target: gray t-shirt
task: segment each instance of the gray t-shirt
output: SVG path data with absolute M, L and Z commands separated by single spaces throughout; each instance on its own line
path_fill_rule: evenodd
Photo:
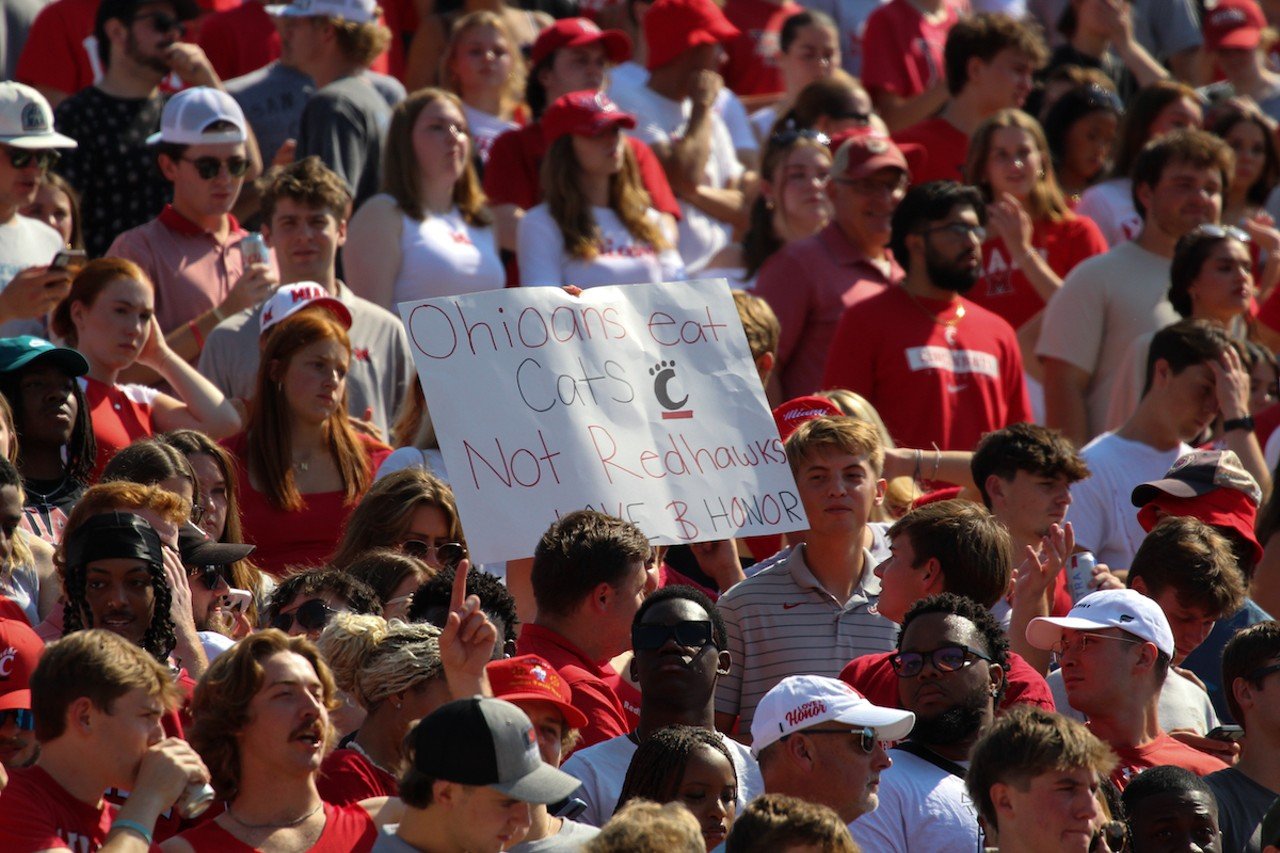
M 354 210 L 379 190 L 382 148 L 390 118 L 390 109 L 385 100 L 369 82 L 361 77 L 350 76 L 341 78 L 317 90 L 306 103 L 301 116 L 296 159 L 300 160 L 311 155 L 318 155 L 322 162 L 346 181 L 354 196 Z
M 352 313 L 352 325 L 349 334 L 353 351 L 347 389 L 350 415 L 363 419 L 367 410 L 372 409 L 372 421 L 386 435 L 404 399 L 413 367 L 404 326 L 395 315 L 359 297 L 339 281 L 337 295 Z M 208 334 L 197 369 L 226 395 L 249 400 L 254 394 L 259 363 L 260 305 L 227 318 Z
M 1211 788 L 1218 803 L 1219 817 L 1218 823 L 1223 835 L 1223 850 L 1235 852 L 1260 853 L 1260 846 L 1256 831 L 1268 809 L 1277 798 L 1278 794 L 1256 782 L 1235 768 L 1228 768 L 1205 776 L 1204 781 Z
M 520 843 L 509 849 L 509 853 L 578 853 L 584 843 L 600 833 L 598 828 L 564 819 L 560 830 L 556 835 L 534 841 Z
M 397 836 L 398 824 L 385 825 L 380 829 L 377 840 L 371 849 L 371 853 L 420 853 L 420 851 Z

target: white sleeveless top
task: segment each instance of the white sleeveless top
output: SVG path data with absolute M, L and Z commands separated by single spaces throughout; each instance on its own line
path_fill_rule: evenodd
M 430 215 L 419 221 L 402 214 L 401 265 L 393 289 L 393 304 L 414 300 L 455 295 L 501 288 L 505 286 L 505 272 L 499 256 L 493 226 L 477 227 L 467 224 L 456 208 L 443 215 Z

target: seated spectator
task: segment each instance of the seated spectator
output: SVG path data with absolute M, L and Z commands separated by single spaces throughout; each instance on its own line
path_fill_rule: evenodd
M 562 96 L 548 107 L 540 120 L 548 147 L 542 170 L 546 201 L 526 212 L 518 226 L 518 256 L 522 286 L 558 286 L 570 284 L 585 288 L 603 285 L 673 281 L 684 278 L 684 264 L 674 246 L 675 233 L 664 231 L 661 215 L 648 205 L 631 150 L 625 145 L 622 129 L 636 127 L 635 117 L 621 111 L 600 92 L 586 90 Z
M 407 613 L 416 591 L 423 582 L 433 575 L 434 570 L 422 560 L 388 548 L 375 548 L 365 552 L 346 567 L 345 571 L 374 590 L 382 606 L 383 617 L 388 621 L 395 619 L 407 621 Z
M 902 130 L 936 113 L 946 104 L 948 91 L 945 76 L 950 68 L 944 60 L 944 49 L 949 31 L 969 9 L 957 0 L 928 0 L 917 5 L 909 0 L 891 0 L 870 13 L 860 35 L 862 80 L 873 100 L 876 112 L 884 118 L 890 131 Z
M 1123 802 L 1130 829 L 1131 850 L 1135 853 L 1153 853 L 1174 848 L 1188 849 L 1194 847 L 1207 851 L 1224 850 L 1218 823 L 1218 810 L 1212 791 L 1196 774 L 1177 766 L 1160 766 L 1142 771 L 1123 792 Z
M 205 783 L 211 775 L 195 751 L 179 737 L 166 737 L 160 725 L 161 714 L 177 705 L 178 693 L 166 668 L 138 646 L 106 630 L 88 630 L 50 645 L 31 675 L 31 701 L 41 755 L 33 767 L 11 770 L 0 803 L 0 844 L 11 850 L 66 850 L 69 843 L 84 844 L 83 849 L 142 850 L 151 846 L 158 821 L 189 787 Z M 118 810 L 104 799 L 102 792 L 111 788 L 133 791 L 127 803 Z
M 999 840 L 1000 853 L 1028 853 L 1061 848 L 1075 838 L 1077 850 L 1091 834 L 1100 815 L 1096 794 L 1098 784 L 1110 774 L 1116 759 L 1107 746 L 1080 724 L 1037 708 L 1024 707 L 1013 709 L 994 723 L 973 748 L 965 783 L 984 823 Z
M 390 449 L 351 427 L 346 404 L 346 378 L 353 351 L 344 325 L 326 314 L 304 310 L 280 322 L 269 336 L 260 361 L 257 389 L 245 430 L 224 443 L 236 459 L 246 541 L 259 547 L 254 557 L 262 569 L 279 577 L 288 565 L 317 565 L 332 552 L 351 509 L 372 483 L 374 471 Z
M 1070 206 L 1075 208 L 1084 192 L 1097 181 L 1102 179 L 1111 168 L 1123 105 L 1113 92 L 1095 84 L 1086 83 L 1075 87 L 1063 94 L 1043 116 L 1042 123 L 1049 146 L 1058 183 Z
M 832 808 L 781 794 L 765 794 L 751 801 L 735 821 L 724 847 L 725 853 L 763 853 L 783 849 L 790 850 L 809 847 L 829 853 L 856 853 L 857 849 L 844 823 Z
M 359 295 L 387 309 L 401 302 L 502 288 L 505 276 L 498 255 L 492 216 L 485 204 L 471 155 L 467 123 L 457 96 L 439 89 L 425 89 L 415 93 L 394 109 L 387 133 L 387 157 L 384 165 L 383 191 L 360 208 L 351 223 L 350 238 L 343 256 L 344 268 Z M 427 142 L 418 144 L 420 133 Z
M 35 198 L 20 209 L 19 214 L 43 222 L 59 233 L 66 247 L 80 250 L 84 249 L 79 197 L 75 190 L 59 173 L 45 170 L 41 175 Z
M 45 644 L 23 620 L 0 616 L 0 644 L 7 658 L 6 670 L 0 677 L 0 772 L 8 772 L 33 765 L 40 754 L 40 747 L 34 735 L 34 716 L 31 710 L 30 679 L 44 651 Z
M 1280 157 L 1275 136 L 1277 129 L 1277 119 L 1265 115 L 1251 104 L 1238 104 L 1234 101 L 1210 112 L 1209 129 L 1227 143 L 1235 155 L 1235 172 L 1223 200 L 1222 222 L 1235 223 L 1251 231 L 1262 243 L 1265 237 L 1256 228 L 1260 225 L 1271 225 L 1264 218 L 1267 201 L 1280 179 Z M 1264 292 L 1270 291 L 1278 261 L 1272 261 L 1266 270 L 1269 275 L 1259 287 Z
M 635 800 L 616 814 L 598 835 L 582 847 L 583 853 L 705 853 L 705 844 L 697 818 L 682 803 L 672 802 L 662 805 L 644 800 Z
M 1211 103 L 1235 97 L 1246 98 L 1274 121 L 1280 120 L 1280 75 L 1270 68 L 1268 58 L 1273 46 L 1268 30 L 1271 25 L 1259 4 L 1253 0 L 1224 0 L 1205 12 L 1203 17 L 1204 49 L 1207 57 L 1225 78 L 1205 88 L 1202 93 Z
M 8 459 L 0 458 L 0 530 L 4 531 L 0 539 L 0 616 L 20 620 L 33 627 L 52 614 L 59 602 L 61 586 L 54 567 L 54 548 L 23 527 L 25 498 L 22 480 L 16 468 Z
M 785 34 L 786 24 L 794 15 L 803 13 L 804 9 L 790 0 L 765 0 L 759 3 L 748 0 L 729 0 L 724 5 L 725 16 L 740 32 L 739 36 L 725 44 L 725 85 L 740 98 L 767 100 L 784 92 L 784 74 L 781 67 L 782 44 L 790 44 L 794 39 L 794 30 L 790 40 Z M 833 21 L 830 25 L 829 45 L 836 51 L 832 68 L 839 66 L 838 37 Z
M 194 523 L 203 517 L 204 503 L 192 466 L 181 452 L 156 438 L 152 437 L 135 441 L 116 454 L 104 469 L 100 483 L 123 481 L 156 486 L 179 496 L 192 509 L 188 520 Z
M 828 78 L 841 66 L 840 38 L 835 21 L 824 12 L 800 8 L 788 2 L 752 4 L 740 1 L 726 5 L 726 17 L 744 33 L 726 48 L 731 61 L 726 71 L 726 85 L 739 94 L 781 94 L 775 102 L 752 113 L 750 118 L 753 129 L 762 145 L 767 144 L 779 117 L 791 110 L 798 95 L 811 83 Z M 768 35 L 771 45 L 761 44 L 761 48 L 774 54 L 767 57 L 752 57 L 756 66 L 764 66 L 765 74 L 758 74 L 757 78 L 774 78 L 768 85 L 768 91 L 757 91 L 743 86 L 736 77 L 733 61 L 739 44 L 754 39 L 753 29 L 735 16 L 735 6 L 740 10 L 772 7 L 770 20 L 779 22 Z
M 513 55 L 528 56 L 536 38 L 556 21 L 546 12 L 532 10 L 500 0 L 495 4 L 482 6 L 467 2 L 438 7 L 431 13 L 422 15 L 408 48 L 403 78 L 411 92 L 426 87 L 440 85 L 447 70 L 441 67 L 440 59 L 444 54 L 449 35 L 461 16 L 481 8 L 492 11 L 498 16 L 512 41 Z
M 254 546 L 221 543 L 210 539 L 204 531 L 193 523 L 187 523 L 179 532 L 179 553 L 187 575 L 195 624 L 208 659 L 212 660 L 238 640 L 249 634 L 256 625 L 256 618 L 249 617 L 247 613 L 252 607 L 252 599 L 232 604 L 229 599 L 233 589 L 239 594 L 252 594 L 253 585 L 240 586 L 241 581 L 233 574 L 232 565 L 243 565 Z
M 315 642 L 335 615 L 342 613 L 381 615 L 377 594 L 366 584 L 341 571 L 329 569 L 314 569 L 293 574 L 278 584 L 272 592 L 264 620 L 269 627 L 280 630 L 290 637 L 303 636 Z
M 465 540 L 453 492 L 446 483 L 420 468 L 407 468 L 381 478 L 372 485 L 352 512 L 342 538 L 329 563 L 336 568 L 345 568 L 369 550 L 378 547 L 394 548 L 409 556 L 427 563 L 435 571 L 455 564 L 466 555 Z
M 441 59 L 441 87 L 455 94 L 460 101 L 476 157 L 484 164 L 495 139 L 506 132 L 517 128 L 523 116 L 522 98 L 524 87 L 524 70 L 520 55 L 500 15 L 489 11 L 468 12 L 455 21 Z
M 96 458 L 91 479 L 96 479 L 113 455 L 134 440 L 172 429 L 194 428 L 218 438 L 232 434 L 241 427 L 241 417 L 235 407 L 217 389 L 168 346 L 154 314 L 154 287 L 145 273 L 131 261 L 109 258 L 90 262 L 77 275 L 68 296 L 55 309 L 50 324 L 54 332 L 84 355 L 89 370 L 79 381 L 95 434 Z M 157 372 L 173 390 L 173 395 L 145 386 L 119 383 L 120 375 L 137 364 Z
M 504 583 L 493 575 L 478 569 L 463 569 L 470 561 L 463 561 L 442 566 L 415 590 L 406 615 L 407 622 L 427 622 L 442 629 L 446 627 L 452 604 L 453 591 L 459 571 L 465 576 L 466 596 L 475 596 L 481 610 L 495 627 L 496 635 L 490 658 L 495 661 L 513 657 L 516 653 L 518 632 L 520 628 L 515 601 Z
M 888 136 L 887 126 L 874 111 L 871 98 L 858 79 L 837 71 L 831 77 L 815 81 L 801 90 L 790 110 L 781 115 L 773 127 L 794 125 L 798 128 L 817 130 L 832 140 L 849 132 L 869 128 L 884 136 Z

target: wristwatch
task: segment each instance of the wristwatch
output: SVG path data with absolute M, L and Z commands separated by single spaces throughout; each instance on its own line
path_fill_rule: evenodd
M 1241 429 L 1251 431 L 1255 430 L 1255 422 L 1252 415 L 1246 415 L 1242 417 L 1223 421 L 1223 431 L 1228 432 Z

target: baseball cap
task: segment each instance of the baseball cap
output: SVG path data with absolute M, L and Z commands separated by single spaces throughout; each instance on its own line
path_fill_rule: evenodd
M 182 562 L 190 566 L 219 566 L 231 564 L 245 558 L 256 549 L 254 545 L 217 542 L 211 539 L 200 527 L 188 521 L 179 531 L 179 550 Z
M 1236 453 L 1230 450 L 1220 451 L 1208 451 L 1198 450 L 1182 455 L 1176 460 L 1162 479 L 1141 484 L 1134 488 L 1131 495 L 1131 503 L 1140 508 L 1155 499 L 1162 493 L 1181 498 L 1192 498 L 1201 496 L 1220 488 L 1229 488 L 1237 490 L 1249 497 L 1255 506 L 1260 505 L 1261 491 L 1255 479 L 1243 467 Z
M 833 157 L 830 175 L 834 177 L 863 178 L 883 168 L 897 168 L 910 175 L 911 170 L 905 153 L 891 138 L 873 129 L 865 128 L 837 136 L 832 142 Z
M 1091 593 L 1076 603 L 1065 617 L 1039 617 L 1032 619 L 1027 628 L 1026 637 L 1033 647 L 1048 651 L 1060 641 L 1063 630 L 1093 631 L 1111 628 L 1118 628 L 1154 645 L 1172 659 L 1175 652 L 1174 639 L 1166 616 L 1154 600 L 1132 589 L 1109 589 Z
M 559 19 L 540 33 L 531 48 L 530 65 L 534 67 L 560 49 L 580 47 L 598 43 L 603 44 L 609 63 L 616 64 L 629 60 L 633 50 L 631 39 L 619 29 L 602 30 L 591 20 L 581 17 Z
M 350 329 L 352 322 L 350 311 L 341 300 L 333 296 L 318 282 L 305 281 L 279 287 L 263 305 L 259 320 L 260 324 L 260 335 L 296 312 L 311 305 L 317 305 L 329 311 L 345 328 Z
M 353 23 L 361 24 L 373 21 L 377 18 L 377 0 L 295 0 L 291 3 L 278 5 L 269 5 L 265 7 L 268 14 L 275 17 L 313 17 L 340 18 Z
M 650 9 L 642 25 L 648 49 L 646 66 L 649 71 L 673 61 L 686 50 L 704 44 L 724 43 L 740 35 L 740 31 L 727 19 L 719 7 L 710 0 L 658 0 Z
M 29 680 L 44 650 L 44 643 L 31 627 L 16 619 L 0 619 L 0 710 L 31 709 L 31 694 L 29 688 Z
M 1206 50 L 1239 49 L 1253 50 L 1259 46 L 1262 31 L 1268 26 L 1263 13 L 1255 0 L 1219 0 L 1216 6 L 1206 10 L 1202 27 Z
M 54 131 L 53 112 L 46 98 L 33 88 L 21 83 L 7 81 L 0 83 L 0 142 L 15 148 L 33 149 L 46 148 L 77 148 L 79 144 L 75 140 Z
M 850 685 L 835 678 L 811 675 L 798 675 L 785 678 L 766 693 L 757 706 L 751 727 L 753 756 L 758 757 L 765 748 L 792 733 L 828 721 L 874 728 L 879 740 L 896 741 L 905 738 L 914 726 L 915 716 L 911 711 L 874 705 Z
M 525 700 L 537 700 L 549 702 L 557 707 L 564 717 L 567 728 L 583 729 L 590 722 L 584 713 L 571 704 L 572 690 L 550 663 L 536 655 L 523 655 L 486 664 L 486 673 L 495 696 L 508 701 Z
M 636 127 L 636 120 L 634 116 L 621 110 L 604 94 L 595 90 L 582 90 L 564 95 L 556 99 L 544 112 L 541 119 L 542 132 L 548 145 L 565 135 L 595 136 L 610 128 L 619 127 L 630 129 Z
M 536 735 L 527 714 L 506 700 L 476 696 L 447 703 L 419 722 L 409 736 L 413 751 L 413 766 L 419 772 L 432 778 L 467 785 L 489 787 L 515 799 L 530 803 L 550 804 L 566 799 L 580 786 L 579 780 L 544 762 L 540 756 Z
M 82 376 L 88 372 L 89 367 L 86 359 L 76 350 L 57 346 L 45 339 L 28 335 L 0 338 L 0 373 L 16 371 L 40 359 L 46 359 L 72 376 Z
M 800 425 L 810 420 L 820 417 L 841 417 L 845 414 L 827 398 L 816 395 L 805 395 L 788 401 L 773 409 L 772 413 L 782 441 L 785 442 Z
M 193 87 L 173 95 L 166 104 L 162 113 L 160 131 L 147 137 L 147 145 L 162 142 L 191 145 L 245 142 L 247 121 L 238 103 L 227 93 L 208 87 Z M 218 121 L 235 125 L 233 130 L 206 131 Z

